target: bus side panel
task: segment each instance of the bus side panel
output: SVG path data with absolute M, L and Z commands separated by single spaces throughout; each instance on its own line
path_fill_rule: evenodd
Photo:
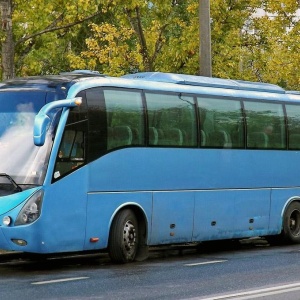
M 194 202 L 194 192 L 185 192 L 180 191 L 176 192 L 153 192 L 153 206 L 152 231 L 150 241 L 151 245 L 179 243 L 190 242 L 192 237 L 193 220 Z
M 210 190 L 239 189 L 243 190 L 252 189 L 298 186 L 298 165 L 293 161 L 298 161 L 300 153 L 283 151 L 261 151 L 218 149 L 148 148 L 125 148 L 108 153 L 89 165 L 91 175 L 89 185 L 91 191 L 163 191 L 186 190 Z
M 234 230 L 233 226 L 234 222 L 234 200 L 229 198 L 228 199 L 228 194 L 225 198 L 224 191 L 203 191 L 195 193 L 195 209 L 194 222 L 193 241 L 215 240 L 218 239 L 231 238 L 234 234 Z
M 201 166 L 202 162 L 202 155 L 203 151 L 196 149 L 188 149 L 152 148 L 126 148 L 111 152 L 90 164 L 89 166 L 91 174 L 89 184 L 90 191 L 166 191 L 196 189 L 199 185 L 204 186 L 211 184 L 203 180 L 205 169 Z M 205 152 L 209 155 L 209 151 Z M 204 159 L 208 160 L 206 156 Z
M 195 209 L 193 241 L 199 241 L 225 239 L 237 238 L 255 236 L 266 233 L 267 231 L 269 220 L 270 194 L 270 190 L 265 189 L 259 190 L 231 190 L 205 191 L 197 192 L 195 198 Z
M 107 247 L 110 227 L 114 216 L 123 206 L 133 205 L 141 208 L 145 215 L 147 224 L 148 232 L 151 230 L 151 221 L 152 199 L 152 193 L 148 192 L 118 193 L 103 193 L 93 192 L 88 194 L 87 212 L 86 236 L 85 241 L 84 250 L 102 249 Z M 93 243 L 89 240 L 92 238 L 99 238 L 98 242 Z
M 235 203 L 235 214 L 234 219 L 235 237 L 247 237 L 264 235 L 268 233 L 269 217 L 270 206 L 271 196 L 271 189 L 260 189 L 252 190 L 243 190 L 231 191 L 229 195 L 234 199 Z
M 300 188 L 293 188 L 289 189 L 272 189 L 271 200 L 270 218 L 269 229 L 270 230 L 269 234 L 278 234 L 281 232 L 282 226 L 282 218 L 284 211 L 285 208 L 292 199 L 296 199 L 299 200 L 300 198 Z

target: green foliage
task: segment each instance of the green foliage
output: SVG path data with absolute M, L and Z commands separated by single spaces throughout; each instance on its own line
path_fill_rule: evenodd
M 16 0 L 13 3 L 13 17 L 12 21 L 15 44 L 15 58 L 16 74 L 19 76 L 56 73 L 69 67 L 66 60 L 66 56 L 71 44 L 72 37 L 76 35 L 81 26 L 80 22 L 88 16 L 97 12 L 98 8 L 97 1 L 93 0 L 72 0 L 68 1 L 62 0 L 32 0 L 28 1 Z M 71 23 L 79 25 L 67 27 Z
M 174 72 L 190 74 L 199 74 L 199 0 L 129 0 L 125 2 L 120 0 L 32 0 L 28 1 L 14 0 L 13 27 L 15 45 L 16 75 L 50 74 L 79 68 L 94 69 L 112 76 L 141 71 L 151 71 Z M 298 52 L 300 24 L 296 14 L 299 5 L 297 0 L 286 0 L 282 1 L 272 0 L 211 0 L 211 21 L 212 61 L 213 76 L 217 77 L 268 82 L 275 83 L 290 89 L 299 89 L 300 58 Z M 63 26 L 80 20 L 97 11 L 102 12 L 89 22 L 67 27 Z M 257 8 L 264 8 L 265 15 L 256 15 Z M 42 32 L 52 28 L 50 32 Z
M 299 58 L 298 54 L 299 36 L 299 29 L 300 27 L 299 20 L 296 16 L 296 12 L 298 8 L 298 1 L 294 0 L 280 1 L 282 2 L 272 1 L 263 1 L 266 13 L 264 17 L 255 17 L 251 18 L 251 27 L 254 31 L 254 34 L 244 33 L 243 56 L 243 60 L 242 69 L 249 79 L 256 80 L 278 84 L 286 88 L 293 89 L 299 89 Z

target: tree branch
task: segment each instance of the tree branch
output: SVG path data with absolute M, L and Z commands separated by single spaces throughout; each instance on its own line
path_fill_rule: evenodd
M 135 7 L 135 16 L 132 16 L 132 10 L 125 8 L 124 9 L 124 10 L 128 17 L 130 23 L 133 29 L 138 37 L 141 48 L 141 52 L 146 71 L 152 71 L 152 67 L 151 62 L 149 58 L 149 56 L 146 39 L 144 35 L 143 28 L 142 28 L 140 12 L 139 7 Z
M 15 44 L 16 46 L 21 43 L 23 43 L 38 36 L 40 36 L 46 33 L 55 31 L 72 27 L 73 26 L 80 24 L 95 17 L 99 15 L 103 12 L 99 11 L 87 17 L 82 19 L 83 20 L 78 20 L 74 22 L 60 26 L 51 26 L 45 29 L 40 31 L 26 36 L 18 40 Z M 55 23 L 56 22 L 52 23 L 55 24 Z
M 163 38 L 163 33 L 164 35 L 166 28 L 170 25 L 168 24 L 164 24 L 160 29 L 159 37 L 158 38 L 155 44 L 155 50 L 151 59 L 152 66 L 155 61 L 163 46 L 163 42 L 162 44 Z

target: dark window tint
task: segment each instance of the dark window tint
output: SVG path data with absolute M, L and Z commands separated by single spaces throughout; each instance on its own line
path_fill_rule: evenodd
M 56 180 L 65 175 L 75 170 L 79 167 L 83 165 L 85 161 L 85 138 L 86 122 L 81 122 L 71 125 L 67 125 L 64 132 L 60 146 L 56 161 L 53 178 Z
M 104 95 L 106 107 L 108 128 L 107 129 L 107 149 L 110 150 L 115 148 L 136 145 L 136 146 L 144 144 L 144 126 L 143 109 L 141 92 L 137 91 L 121 90 L 104 90 Z
M 87 110 L 85 94 L 84 92 L 81 92 L 77 95 L 83 98 L 83 104 L 78 107 L 70 108 L 67 122 L 62 138 L 56 160 L 53 176 L 53 180 L 55 181 L 77 169 L 82 166 L 87 162 L 86 143 L 88 139 L 87 136 Z
M 287 118 L 288 124 L 289 147 L 289 149 L 294 150 L 299 150 L 300 148 L 300 106 L 298 105 L 286 105 Z
M 285 125 L 283 108 L 281 104 L 258 102 L 252 102 L 244 101 L 245 108 L 247 124 L 247 147 L 257 149 L 285 149 L 286 147 Z
M 197 145 L 196 114 L 193 97 L 187 96 L 180 94 L 166 94 L 146 93 L 146 98 L 148 114 L 149 145 L 154 146 L 174 146 L 191 147 Z
M 198 97 L 197 99 L 199 108 L 201 145 L 203 147 L 230 148 L 240 148 L 244 147 L 244 130 L 242 113 L 240 101 L 237 101 L 225 99 L 221 99 Z

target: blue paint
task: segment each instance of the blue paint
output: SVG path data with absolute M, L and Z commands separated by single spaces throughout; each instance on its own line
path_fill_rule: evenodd
M 147 244 L 152 245 L 193 242 L 209 240 L 247 237 L 280 233 L 284 208 L 291 199 L 300 199 L 298 171 L 299 151 L 272 150 L 272 151 L 237 149 L 150 148 L 142 147 L 120 149 L 106 154 L 79 168 L 57 181 L 53 180 L 54 165 L 69 112 L 65 107 L 62 112 L 59 125 L 56 129 L 44 182 L 22 192 L 0 198 L 0 248 L 26 252 L 48 253 L 103 249 L 107 248 L 110 228 L 114 217 L 122 207 L 136 207 L 145 219 L 147 230 Z M 296 102 L 300 100 L 300 95 L 287 93 L 282 89 L 273 85 L 216 79 L 198 78 L 173 74 L 166 76 L 162 74 L 142 74 L 135 81 L 131 75 L 126 78 L 115 78 L 93 75 L 86 77 L 86 72 L 55 77 L 56 85 L 52 91 L 49 87 L 54 78 L 48 78 L 47 84 L 33 81 L 28 84 L 56 95 L 58 97 L 44 97 L 44 101 L 49 102 L 65 98 L 70 99 L 76 97 L 79 92 L 97 86 L 132 88 L 160 91 L 166 90 L 183 93 L 200 93 L 204 95 L 227 96 L 238 98 Z M 14 221 L 30 196 L 39 188 L 44 189 L 41 217 L 31 224 L 19 226 L 4 226 L 1 221 L 4 216 L 9 215 Z M 13 238 L 27 240 L 27 246 L 19 246 L 12 242 Z M 90 238 L 99 238 L 98 243 L 91 243 Z

